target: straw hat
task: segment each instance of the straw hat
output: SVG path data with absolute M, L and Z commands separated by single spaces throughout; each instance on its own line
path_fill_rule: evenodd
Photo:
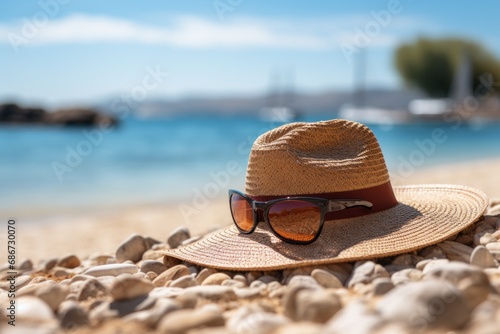
M 260 223 L 253 234 L 241 234 L 233 225 L 209 234 L 195 243 L 179 248 L 166 251 L 166 255 L 204 266 L 232 270 L 266 270 L 290 268 L 308 265 L 351 261 L 389 256 L 416 250 L 442 241 L 466 228 L 481 218 L 487 206 L 488 201 L 484 193 L 469 187 L 453 185 L 423 185 L 392 187 L 380 147 L 372 131 L 360 123 L 343 120 L 333 120 L 314 123 L 293 123 L 279 127 L 260 136 L 253 145 L 250 155 L 246 178 L 246 194 L 257 200 L 263 200 L 296 195 L 305 195 L 319 197 L 327 195 L 334 198 L 359 198 L 373 202 L 373 210 L 351 209 L 333 213 L 333 220 L 325 221 L 322 232 L 316 241 L 307 245 L 292 244 L 279 240 L 269 229 L 267 223 Z

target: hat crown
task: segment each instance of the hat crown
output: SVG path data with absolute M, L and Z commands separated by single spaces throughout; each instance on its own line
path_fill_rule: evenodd
M 372 131 L 363 124 L 345 120 L 333 120 L 313 123 L 293 123 L 284 125 L 267 132 L 257 138 L 252 147 L 247 170 L 246 181 L 246 193 L 251 196 L 270 196 L 316 194 L 348 191 L 368 188 L 387 183 L 389 179 L 387 168 L 379 145 Z

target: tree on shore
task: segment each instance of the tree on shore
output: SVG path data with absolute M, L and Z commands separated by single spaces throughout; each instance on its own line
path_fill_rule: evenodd
M 416 41 L 400 45 L 395 51 L 395 65 L 401 77 L 409 87 L 421 89 L 431 97 L 441 98 L 449 96 L 453 80 L 464 56 L 470 63 L 472 75 L 472 92 L 480 85 L 485 85 L 486 75 L 492 85 L 498 85 L 490 88 L 500 90 L 499 84 L 500 80 L 500 61 L 489 51 L 479 44 L 473 41 L 456 38 L 430 39 L 420 37 Z

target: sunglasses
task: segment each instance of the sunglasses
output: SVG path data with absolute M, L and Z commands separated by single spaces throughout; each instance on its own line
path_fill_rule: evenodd
M 270 227 L 272 232 L 280 239 L 286 242 L 297 244 L 308 244 L 314 242 L 319 236 L 322 230 L 325 219 L 325 215 L 330 212 L 338 211 L 354 207 L 364 207 L 370 209 L 372 208 L 372 203 L 359 199 L 331 199 L 311 197 L 304 197 L 300 196 L 279 198 L 268 201 L 257 201 L 236 190 L 229 190 L 229 199 L 231 214 L 234 222 L 239 231 L 245 234 L 249 234 L 254 232 L 259 222 L 265 220 Z

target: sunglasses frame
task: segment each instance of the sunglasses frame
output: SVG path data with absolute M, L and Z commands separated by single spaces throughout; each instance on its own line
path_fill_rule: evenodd
M 241 192 L 236 190 L 230 189 L 228 193 L 229 197 L 230 212 L 234 223 L 239 231 L 244 234 L 250 234 L 254 232 L 260 222 L 258 210 L 262 211 L 264 220 L 269 226 L 274 235 L 281 240 L 293 244 L 310 244 L 317 240 L 322 231 L 325 220 L 325 217 L 327 213 L 346 209 L 352 207 L 362 206 L 371 209 L 373 205 L 372 203 L 361 199 L 331 199 L 302 196 L 293 196 L 280 198 L 262 202 L 254 200 Z M 274 204 L 291 200 L 302 201 L 312 203 L 320 209 L 320 226 L 314 238 L 308 241 L 299 241 L 285 238 L 275 231 L 269 219 L 269 211 Z M 253 227 L 248 231 L 242 230 L 238 225 L 234 217 L 231 203 L 232 197 L 235 194 L 240 196 L 246 200 L 251 206 L 253 214 Z

